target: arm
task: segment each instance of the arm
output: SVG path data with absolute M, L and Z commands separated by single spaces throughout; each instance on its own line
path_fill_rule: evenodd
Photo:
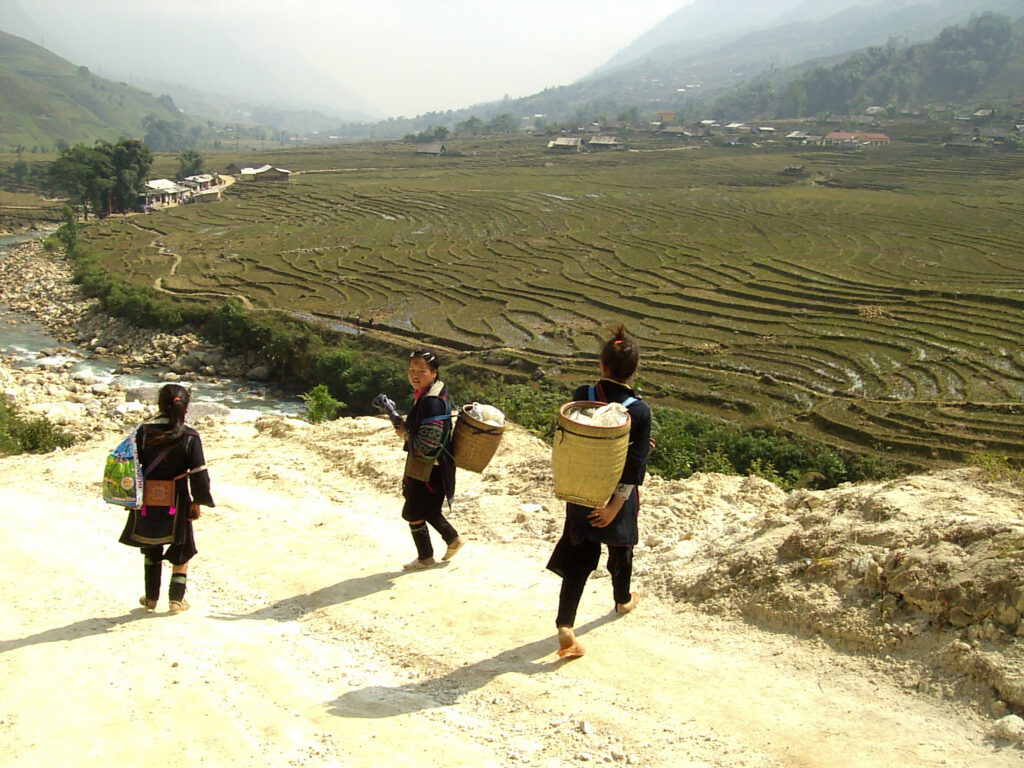
M 636 486 L 641 485 L 646 474 L 647 463 L 651 447 L 650 442 L 651 426 L 650 411 L 647 405 L 642 403 L 631 407 L 630 414 L 631 418 L 630 441 L 625 464 L 618 486 L 605 506 L 591 511 L 588 516 L 591 525 L 600 528 L 606 527 L 614 521 Z
M 205 459 L 201 438 L 196 434 L 187 437 L 186 456 L 186 461 L 189 471 L 188 480 L 192 501 L 189 512 L 190 519 L 196 519 L 201 515 L 200 504 L 214 508 L 215 504 L 210 492 L 210 481 L 209 474 L 206 468 Z

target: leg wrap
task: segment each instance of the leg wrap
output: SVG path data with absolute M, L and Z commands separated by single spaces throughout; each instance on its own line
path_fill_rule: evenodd
M 425 522 L 410 523 L 410 530 L 417 552 L 418 559 L 423 560 L 433 557 L 433 547 L 430 537 L 429 530 Z
M 187 585 L 187 574 L 172 574 L 168 596 L 170 600 L 177 601 L 181 601 L 184 597 Z

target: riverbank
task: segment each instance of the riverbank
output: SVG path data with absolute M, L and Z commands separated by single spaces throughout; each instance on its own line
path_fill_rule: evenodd
M 145 412 L 161 382 L 203 383 L 244 393 L 249 389 L 257 396 L 268 373 L 253 356 L 231 355 L 191 333 L 168 333 L 134 327 L 122 319 L 105 316 L 97 300 L 86 298 L 72 279 L 71 267 L 63 257 L 46 253 L 38 239 L 10 246 L 0 264 L 0 301 L 19 316 L 31 319 L 60 342 L 54 347 L 40 350 L 34 365 L 26 366 L 13 355 L 4 356 L 0 365 L 0 385 L 9 401 L 28 413 L 42 416 L 79 438 L 98 430 L 121 430 Z M 115 372 L 123 378 L 146 378 L 149 385 L 129 386 L 108 383 L 89 371 L 76 370 L 88 359 L 116 360 Z M 193 414 L 198 417 L 219 410 L 214 403 L 197 403 Z

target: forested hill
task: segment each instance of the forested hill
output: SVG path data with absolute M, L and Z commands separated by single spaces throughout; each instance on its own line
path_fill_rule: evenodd
M 188 122 L 167 96 L 159 98 L 131 86 L 106 80 L 93 74 L 85 67 L 77 66 L 26 40 L 0 31 L 0 92 L 3 98 L 0 114 L 0 151 L 15 151 L 20 147 L 27 151 L 54 151 L 59 145 L 100 139 L 114 140 L 120 136 L 142 137 L 153 130 L 175 125 L 181 130 Z
M 826 65 L 814 65 L 772 72 L 728 93 L 716 101 L 711 113 L 723 116 L 794 118 L 826 114 L 852 114 L 871 106 L 980 105 L 1019 108 L 1024 100 L 1024 22 L 1014 23 L 1006 16 L 986 12 L 961 26 L 946 27 L 932 42 L 906 47 L 890 43 L 865 49 L 837 63 Z
M 966 28 L 977 15 L 992 11 L 1009 20 L 1024 18 L 1024 0 L 847 0 L 826 4 L 788 0 L 777 5 L 749 0 L 725 4 L 711 0 L 695 0 L 588 78 L 523 98 L 479 105 L 449 113 L 432 113 L 397 124 L 376 124 L 375 135 L 398 135 L 435 126 L 454 128 L 473 116 L 486 121 L 502 115 L 542 115 L 537 121 L 549 127 L 570 127 L 593 121 L 647 121 L 664 112 L 672 112 L 682 122 L 707 118 L 716 103 L 731 110 L 730 119 L 745 119 L 755 115 L 747 109 L 776 109 L 776 91 L 815 67 L 826 68 L 851 58 L 876 57 L 879 49 L 893 52 L 935 41 L 945 28 Z M 932 69 L 940 78 L 896 76 L 899 87 L 892 87 L 892 104 L 937 100 L 955 92 L 955 103 L 970 104 L 1005 85 L 997 95 L 1002 105 L 1013 98 L 1016 51 L 1000 70 L 984 51 L 966 68 L 951 59 Z M 348 135 L 361 135 L 359 126 L 349 125 L 340 130 Z M 945 88 L 944 75 L 954 75 L 953 88 Z M 849 92 L 848 99 L 854 102 L 863 94 Z M 952 52 L 962 41 L 948 41 Z M 802 108 L 812 115 L 808 99 Z M 869 101 L 891 103 L 877 96 Z

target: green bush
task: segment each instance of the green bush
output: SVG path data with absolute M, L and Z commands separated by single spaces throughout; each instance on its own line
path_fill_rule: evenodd
M 344 403 L 335 399 L 324 384 L 319 384 L 308 392 L 300 395 L 306 406 L 306 419 L 312 423 L 318 423 L 335 419 L 340 411 L 346 407 Z
M 842 482 L 891 477 L 901 469 L 896 464 L 865 455 L 852 454 L 796 437 L 780 430 L 761 428 L 750 429 L 705 415 L 671 408 L 653 408 L 652 413 L 652 434 L 658 443 L 650 461 L 651 471 L 668 479 L 685 478 L 697 472 L 716 472 L 762 476 L 788 490 L 797 486 L 833 487 Z
M 323 352 L 316 360 L 314 368 L 317 381 L 325 384 L 334 396 L 344 400 L 350 413 L 361 415 L 376 413 L 371 403 L 378 393 L 385 393 L 399 404 L 409 389 L 404 367 L 393 357 L 352 346 L 332 348 Z
M 64 432 L 43 418 L 26 418 L 19 415 L 14 407 L 0 401 L 0 455 L 11 455 L 25 453 L 43 453 L 72 445 L 75 441 L 74 437 Z

